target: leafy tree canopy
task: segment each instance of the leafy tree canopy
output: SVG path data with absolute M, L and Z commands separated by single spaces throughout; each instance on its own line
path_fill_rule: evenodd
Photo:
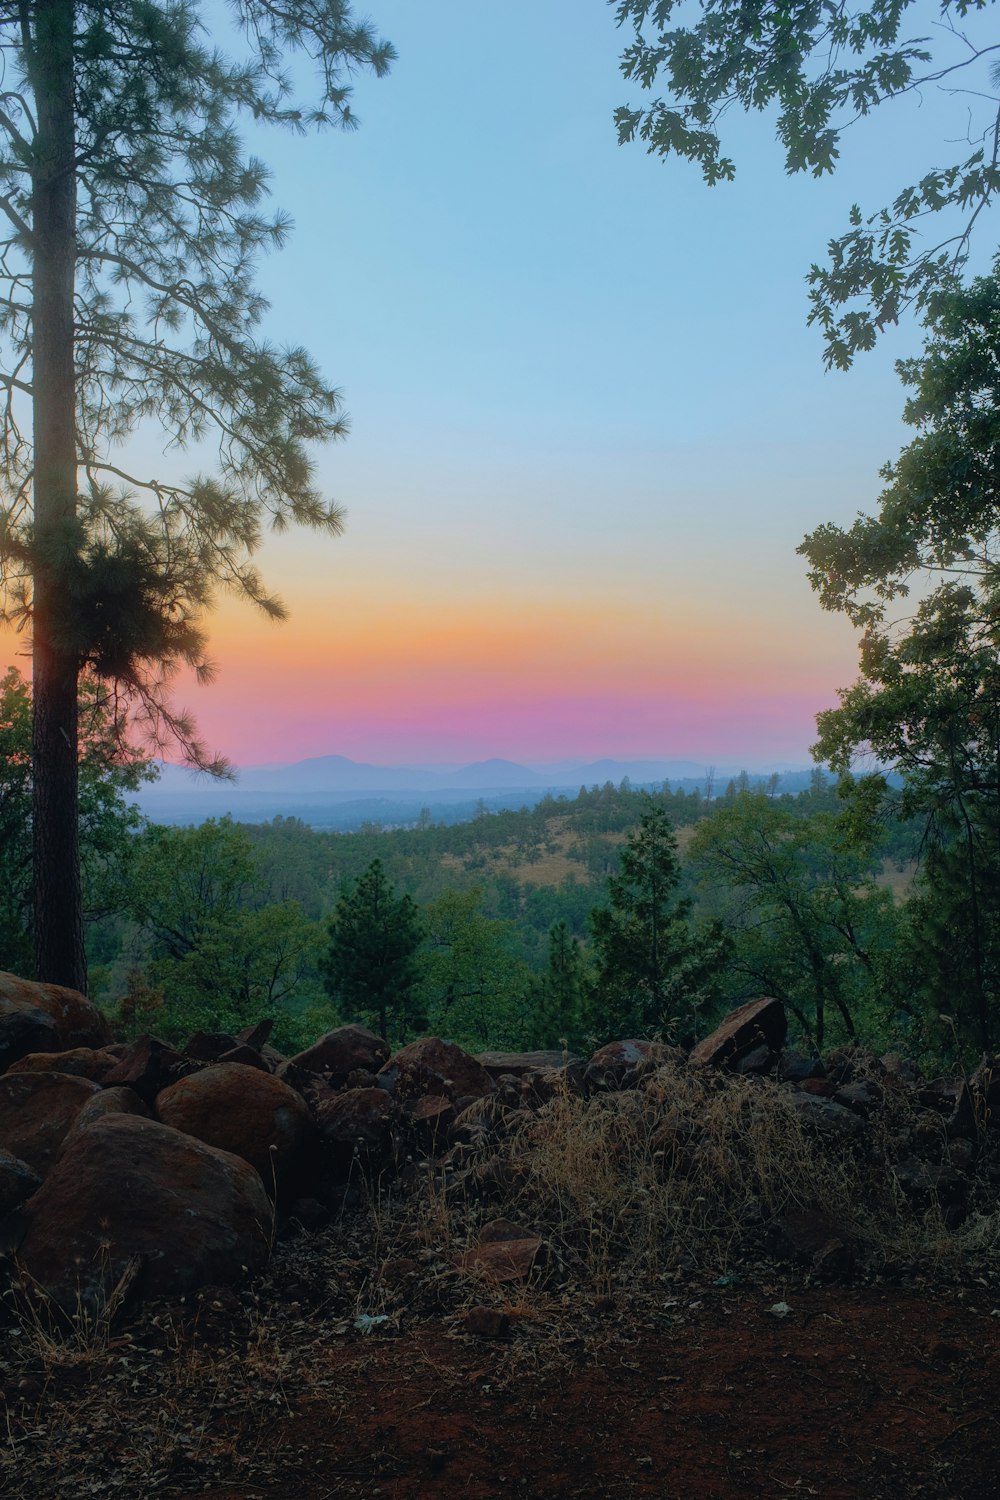
M 652 154 L 681 156 L 697 164 L 709 184 L 734 178 L 736 166 L 722 143 L 723 117 L 733 109 L 774 112 L 788 172 L 808 171 L 817 177 L 835 170 L 843 130 L 895 98 L 936 85 L 962 91 L 968 102 L 968 144 L 957 158 L 933 164 L 916 184 L 902 185 L 891 203 L 872 212 L 854 204 L 846 232 L 829 242 L 827 263 L 810 267 L 811 318 L 825 334 L 827 363 L 844 368 L 909 306 L 926 309 L 937 291 L 953 287 L 967 257 L 974 227 L 1000 187 L 1000 109 L 987 64 L 999 47 L 975 16 L 990 9 L 990 0 L 942 0 L 937 15 L 909 0 L 886 0 L 844 5 L 828 0 L 774 4 L 766 0 L 703 0 L 689 25 L 690 7 L 681 0 L 611 0 L 619 24 L 635 33 L 622 54 L 622 73 L 650 93 L 659 85 L 665 93 L 640 107 L 622 106 L 615 115 L 620 141 L 642 140 Z M 938 231 L 927 223 L 938 215 L 945 226 Z

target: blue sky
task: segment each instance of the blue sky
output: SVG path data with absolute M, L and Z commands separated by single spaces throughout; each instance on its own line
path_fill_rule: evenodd
M 708 190 L 693 167 L 617 146 L 612 110 L 636 94 L 617 70 L 623 39 L 604 0 L 382 1 L 370 15 L 400 54 L 387 79 L 357 81 L 358 132 L 310 138 L 266 134 L 253 144 L 272 168 L 274 199 L 296 222 L 288 247 L 261 267 L 272 338 L 305 343 L 344 394 L 353 436 L 319 456 L 323 485 L 349 508 L 348 535 L 333 544 L 300 535 L 267 542 L 263 569 L 293 607 L 293 621 L 276 634 L 227 602 L 215 626 L 220 681 L 190 699 L 212 743 L 244 762 L 337 752 L 371 760 L 452 760 L 499 753 L 536 760 L 578 753 L 692 755 L 758 765 L 805 758 L 814 716 L 854 674 L 855 646 L 847 625 L 818 611 L 794 548 L 822 520 L 846 521 L 877 498 L 879 468 L 904 439 L 894 360 L 918 347 L 913 326 L 894 331 L 848 375 L 824 372 L 819 334 L 806 326 L 805 274 L 856 201 L 871 208 L 956 149 L 941 143 L 964 130 L 962 100 L 935 95 L 901 101 L 851 131 L 834 178 L 787 178 L 769 120 L 731 116 L 726 142 L 738 165 L 737 183 Z M 282 732 L 259 721 L 261 691 L 281 706 Z M 595 662 L 589 708 L 586 662 Z

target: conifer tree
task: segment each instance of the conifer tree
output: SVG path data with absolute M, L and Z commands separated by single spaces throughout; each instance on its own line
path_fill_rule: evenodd
M 691 1012 L 711 993 L 712 981 L 725 956 L 726 944 L 717 926 L 698 933 L 691 922 L 691 900 L 676 896 L 681 877 L 676 836 L 664 808 L 653 804 L 622 848 L 619 872 L 608 879 L 609 905 L 591 912 L 591 931 L 597 966 L 591 1018 L 598 1033 L 639 1034 L 662 1029 L 686 1011 Z
M 424 933 L 418 909 L 408 895 L 397 896 L 378 858 L 339 900 L 330 922 L 330 946 L 323 966 L 326 988 L 345 1016 L 364 1018 L 376 1025 L 380 1036 L 396 1041 L 419 1029 L 419 1018 L 413 1013 L 413 992 L 417 976 L 416 955 Z
M 581 944 L 570 932 L 566 922 L 560 919 L 549 929 L 548 965 L 534 983 L 534 1006 L 531 1034 L 532 1046 L 549 1049 L 561 1046 L 574 1047 L 579 1041 L 583 1027 L 586 1002 L 585 968 Z
M 348 77 L 357 67 L 384 73 L 393 53 L 338 0 L 236 0 L 236 56 L 229 58 L 211 41 L 221 17 L 187 0 L 0 0 L 0 218 L 8 231 L 0 243 L 0 460 L 3 478 L 0 548 L 8 620 L 30 625 L 33 644 L 33 816 L 36 956 L 39 978 L 84 986 L 77 829 L 77 681 L 82 670 L 108 685 L 116 705 L 132 713 L 156 744 L 173 737 L 193 764 L 209 763 L 189 721 L 170 707 L 169 676 L 183 662 L 210 675 L 200 620 L 218 585 L 239 591 L 274 618 L 284 614 L 251 565 L 264 522 L 305 524 L 336 533 L 342 514 L 314 488 L 308 445 L 344 432 L 339 398 L 301 348 L 272 346 L 259 333 L 266 305 L 253 283 L 255 258 L 287 237 L 287 219 L 262 213 L 268 175 L 235 133 L 239 115 L 295 130 L 353 124 Z M 206 471 L 179 480 L 176 459 L 156 473 L 129 457 L 127 442 L 140 430 L 160 433 L 165 447 L 213 452 Z M 316 88 L 301 97 L 284 69 L 300 53 L 311 65 Z

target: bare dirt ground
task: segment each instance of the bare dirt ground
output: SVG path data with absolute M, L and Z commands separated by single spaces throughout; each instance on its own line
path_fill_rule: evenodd
M 210 1293 L 193 1305 L 154 1308 L 85 1348 L 49 1347 L 36 1329 L 9 1320 L 1 1333 L 0 1492 L 11 1500 L 76 1500 L 80 1497 L 209 1497 L 213 1500 L 317 1500 L 340 1495 L 422 1500 L 456 1496 L 750 1497 L 819 1496 L 829 1500 L 929 1497 L 994 1500 L 999 1492 L 1000 1287 L 972 1277 L 965 1287 L 909 1279 L 830 1287 L 763 1265 L 742 1276 L 672 1275 L 618 1299 L 519 1289 L 514 1299 L 442 1274 L 414 1277 L 396 1293 L 377 1298 L 369 1269 L 341 1242 L 334 1257 L 320 1235 L 309 1247 L 280 1251 L 268 1283 L 249 1294 Z M 466 1317 L 477 1299 L 508 1319 L 500 1338 L 466 1332 Z M 367 1334 L 354 1325 L 361 1304 L 385 1308 Z

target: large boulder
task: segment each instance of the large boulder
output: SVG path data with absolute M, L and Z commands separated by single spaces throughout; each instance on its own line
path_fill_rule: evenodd
M 26 1272 L 49 1297 L 67 1310 L 100 1308 L 116 1285 L 135 1275 L 135 1289 L 152 1296 L 185 1294 L 202 1285 L 234 1283 L 262 1269 L 269 1252 L 272 1209 L 258 1173 L 242 1158 L 222 1152 L 163 1124 L 126 1113 L 113 1113 L 73 1132 L 43 1186 L 25 1205 L 26 1231 L 17 1253 Z
M 776 999 L 765 997 L 747 1003 L 731 1012 L 716 1030 L 694 1047 L 689 1058 L 690 1064 L 739 1069 L 741 1064 L 755 1053 L 759 1054 L 765 1068 L 778 1057 L 784 1045 L 787 1032 L 787 1019 L 783 1005 Z
M 362 1025 L 351 1024 L 339 1027 L 322 1036 L 311 1046 L 289 1060 L 290 1069 L 308 1073 L 325 1075 L 335 1088 L 346 1082 L 349 1074 L 359 1069 L 376 1074 L 390 1057 L 390 1048 L 384 1040 Z
M 444 1095 L 453 1101 L 461 1098 L 467 1100 L 479 1098 L 494 1091 L 495 1085 L 488 1071 L 472 1056 L 456 1045 L 431 1036 L 411 1043 L 394 1054 L 378 1073 L 378 1084 L 400 1101 L 427 1094 Z
M 291 1184 L 312 1127 L 308 1108 L 300 1094 L 267 1072 L 237 1063 L 219 1063 L 205 1068 L 169 1086 L 157 1096 L 154 1108 L 163 1123 L 217 1148 L 241 1157 L 255 1168 L 270 1192 L 276 1184 L 280 1191 Z
M 99 1085 L 82 1077 L 49 1072 L 30 1072 L 18 1074 L 7 1073 L 0 1078 L 0 1147 L 25 1162 L 41 1177 L 45 1176 L 82 1109 L 93 1096 L 100 1093 Z
M 39 1052 L 54 1053 L 79 1047 L 100 1048 L 111 1040 L 110 1028 L 104 1015 L 78 991 L 60 986 L 23 980 L 7 972 L 0 972 L 0 1074 L 12 1063 L 30 1053 Z

